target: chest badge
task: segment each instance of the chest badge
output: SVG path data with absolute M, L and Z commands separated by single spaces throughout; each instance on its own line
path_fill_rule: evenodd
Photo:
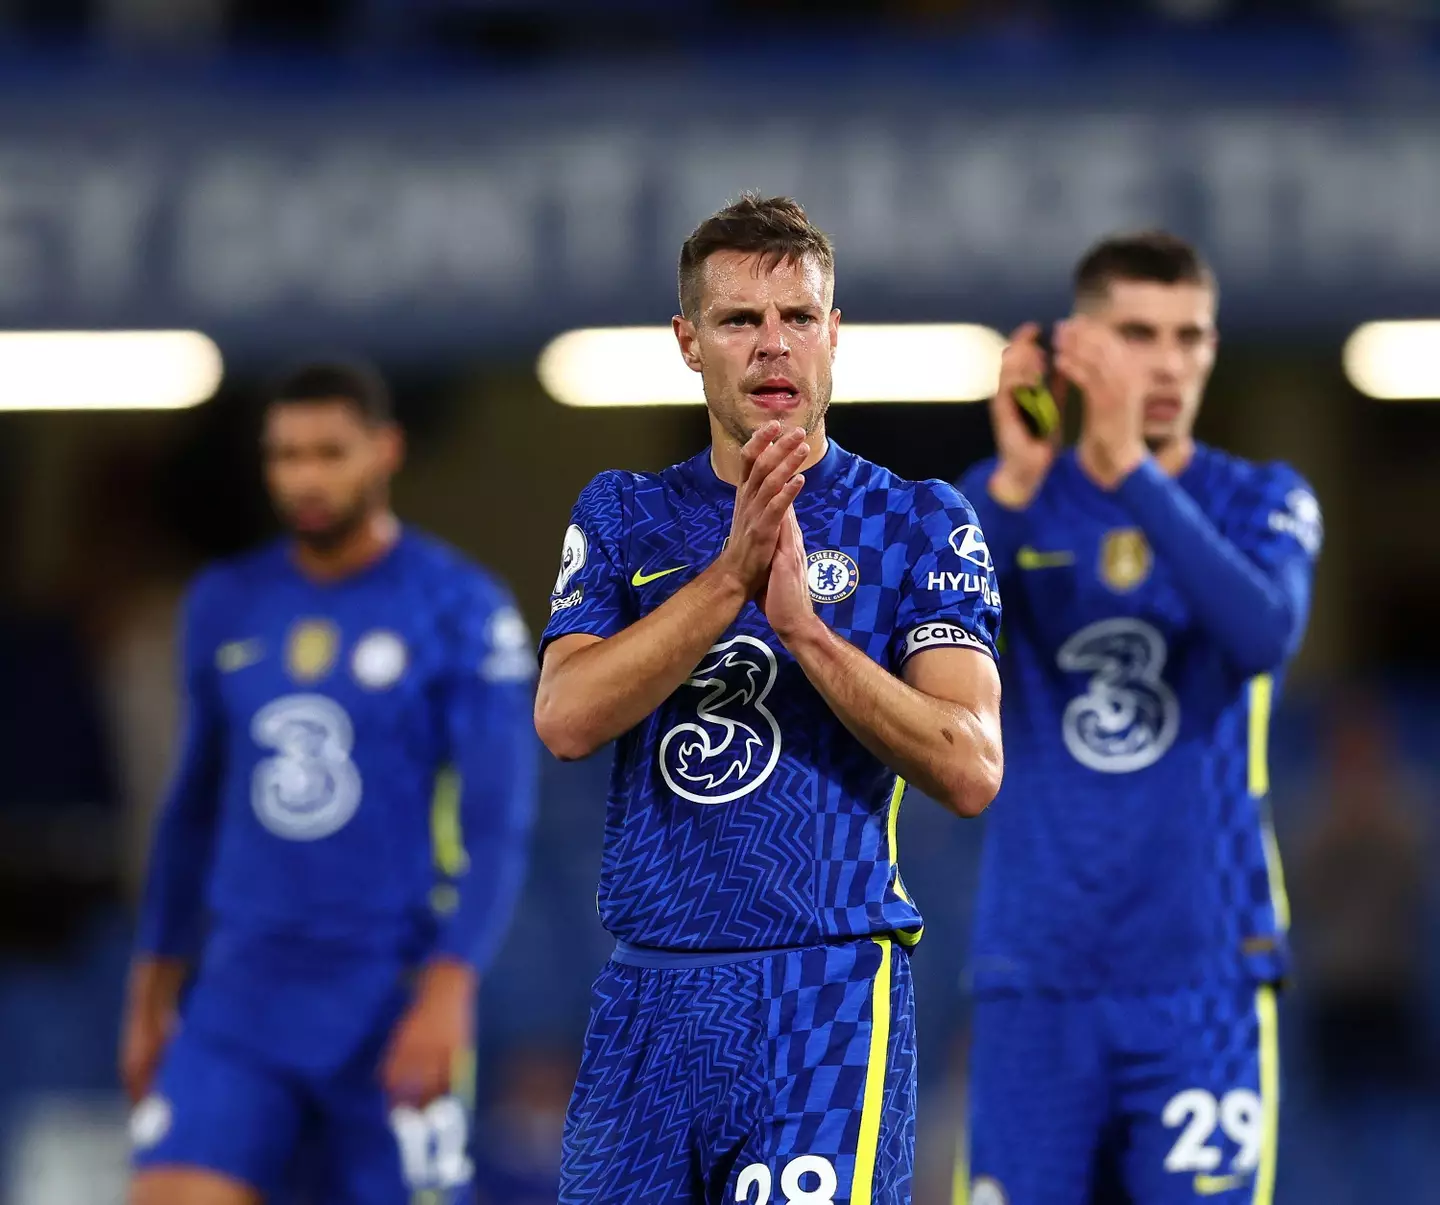
M 218 647 L 215 658 L 215 664 L 222 673 L 235 673 L 259 662 L 265 655 L 264 642 L 256 638 L 228 642 Z
M 818 604 L 831 604 L 840 602 L 850 597 L 858 585 L 859 577 L 857 564 L 848 554 L 835 550 L 819 550 L 807 556 L 807 582 L 811 600 Z
M 288 673 L 297 682 L 314 682 L 326 676 L 334 667 L 339 652 L 340 634 L 335 624 L 326 619 L 304 619 L 298 621 L 291 627 L 287 641 L 285 660 Z
M 1118 593 L 1127 593 L 1137 588 L 1149 577 L 1153 563 L 1153 555 L 1147 540 L 1139 529 L 1123 528 L 1107 531 L 1101 540 L 1099 566 L 1101 579 L 1111 591 Z
M 382 690 L 394 685 L 404 673 L 408 664 L 408 650 L 402 638 L 392 631 L 378 630 L 367 633 L 356 645 L 351 656 L 352 675 L 361 686 L 374 690 Z

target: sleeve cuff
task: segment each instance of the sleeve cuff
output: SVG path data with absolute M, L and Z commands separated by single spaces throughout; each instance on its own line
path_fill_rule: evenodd
M 1123 506 L 1138 518 L 1150 511 L 1159 500 L 1168 496 L 1173 481 L 1163 471 L 1152 457 L 1148 457 L 1123 480 L 1113 494 Z

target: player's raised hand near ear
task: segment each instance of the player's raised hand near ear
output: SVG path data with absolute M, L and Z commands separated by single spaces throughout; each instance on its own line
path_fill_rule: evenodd
M 764 587 L 786 514 L 803 485 L 804 478 L 798 472 L 810 450 L 803 429 L 797 427 L 786 430 L 780 422 L 769 422 L 755 432 L 742 451 L 743 479 L 738 487 L 729 541 L 718 559 L 744 586 L 747 597 L 755 597 Z
M 1081 315 L 1057 323 L 1055 341 L 1057 369 L 1084 394 L 1085 420 L 1082 444 L 1093 466 L 1109 486 L 1117 485 L 1149 455 L 1143 437 L 1144 382 L 1126 365 L 1117 333 L 1089 316 Z
M 1035 323 L 1026 323 L 1014 331 L 1002 355 L 999 384 L 990 404 L 990 415 L 998 453 L 998 462 L 988 484 L 990 495 L 1004 506 L 1015 510 L 1027 507 L 1042 484 L 1054 460 L 1058 446 L 1059 428 L 1049 437 L 1038 437 L 1025 425 L 1016 396 L 1016 389 L 1046 386 L 1046 357 L 1038 342 L 1040 329 Z

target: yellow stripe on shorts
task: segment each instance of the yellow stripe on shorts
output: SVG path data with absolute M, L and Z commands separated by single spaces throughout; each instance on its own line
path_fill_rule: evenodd
M 892 961 L 892 944 L 889 938 L 874 938 L 881 951 L 881 962 L 872 986 L 872 1018 L 865 1087 L 850 1200 L 852 1205 L 871 1205 L 881 1122 L 883 1114 L 890 1024 Z
M 1259 1082 L 1264 1131 L 1259 1163 L 1257 1167 L 1252 1205 L 1272 1205 L 1278 1156 L 1279 1068 L 1278 1016 L 1275 989 L 1269 985 L 1262 985 L 1257 991 L 1256 1006 L 1259 1034 Z

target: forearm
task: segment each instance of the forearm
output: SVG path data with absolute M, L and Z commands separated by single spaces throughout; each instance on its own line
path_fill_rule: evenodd
M 552 672 L 544 673 L 535 707 L 535 726 L 548 749 L 565 760 L 584 757 L 639 724 L 681 686 L 710 647 L 732 625 L 748 598 L 742 584 L 717 563 L 712 565 L 655 610 L 615 635 L 572 653 Z
M 153 1017 L 164 1016 L 175 1009 L 189 966 L 183 959 L 158 957 L 142 953 L 136 955 L 132 961 L 127 987 L 127 1009 L 131 1015 Z
M 491 724 L 489 739 L 474 742 L 475 752 L 462 767 L 461 828 L 465 844 L 464 870 L 457 878 L 458 901 L 441 932 L 435 951 L 436 957 L 465 963 L 482 975 L 504 942 L 523 886 L 530 833 L 533 826 L 537 788 L 537 762 L 534 738 L 526 715 L 523 724 Z
M 474 866 L 459 890 L 458 904 L 445 925 L 434 952 L 435 957 L 468 964 L 479 974 L 492 962 L 507 933 L 523 883 L 525 858 L 521 849 L 512 849 L 499 856 L 486 857 L 483 867 Z
M 1289 589 L 1270 579 L 1231 542 L 1224 537 L 1190 497 L 1148 458 L 1121 482 L 1114 495 L 1133 516 L 1157 554 L 1163 560 L 1201 623 L 1221 646 L 1231 662 L 1245 674 L 1261 672 L 1279 666 L 1290 649 L 1302 603 L 1294 596 L 1304 583 L 1291 583 Z
M 156 960 L 190 960 L 197 954 L 203 930 L 206 876 L 211 859 L 213 840 L 213 796 L 209 782 L 182 783 L 163 807 L 155 831 L 137 928 L 137 949 Z
M 966 705 L 927 695 L 894 676 L 817 619 L 788 645 L 807 677 L 844 725 L 873 755 L 907 781 L 959 815 L 969 817 L 981 813 L 997 792 L 1004 763 L 998 724 Z
M 475 1001 L 480 983 L 480 974 L 470 962 L 437 951 L 420 971 L 415 987 L 415 1001 L 424 1006 L 445 1009 L 454 1013 L 459 1024 L 468 1030 L 471 1026 Z

